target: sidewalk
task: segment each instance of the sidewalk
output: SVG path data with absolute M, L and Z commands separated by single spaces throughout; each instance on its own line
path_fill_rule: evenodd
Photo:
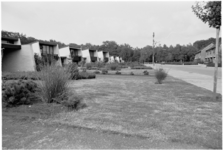
M 213 91 L 213 78 L 212 76 L 204 75 L 196 73 L 189 72 L 185 71 L 181 71 L 176 69 L 170 68 L 164 66 L 156 65 L 155 68 L 163 68 L 168 71 L 168 74 L 173 77 L 178 78 L 186 82 L 190 83 L 199 87 L 204 88 L 208 90 Z M 222 79 L 219 79 L 218 77 L 217 84 L 217 93 L 223 94 L 222 93 Z M 151 64 L 146 64 L 146 66 L 149 66 L 154 67 Z

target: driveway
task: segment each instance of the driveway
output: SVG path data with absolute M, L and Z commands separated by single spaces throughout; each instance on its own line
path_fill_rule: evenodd
M 213 91 L 213 81 L 214 67 L 209 67 L 205 68 L 200 66 L 194 65 L 164 65 L 156 64 L 154 67 L 156 68 L 160 68 L 160 67 L 165 69 L 169 72 L 167 73 L 172 76 L 183 80 L 196 86 L 204 88 L 208 90 Z M 217 92 L 222 94 L 222 68 L 218 68 L 218 73 L 217 88 Z M 154 66 L 151 64 L 146 64 L 144 65 L 149 66 L 153 67 Z

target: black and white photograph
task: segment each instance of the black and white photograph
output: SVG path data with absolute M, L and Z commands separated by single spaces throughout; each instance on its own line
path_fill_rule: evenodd
M 31 1 L 11 1 L 1 0 L 1 98 L 1 105 L 2 149 L 197 149 L 222 149 L 222 58 L 221 1 L 177 1 L 121 0 L 99 1 L 95 0 L 45 1 L 41 0 Z

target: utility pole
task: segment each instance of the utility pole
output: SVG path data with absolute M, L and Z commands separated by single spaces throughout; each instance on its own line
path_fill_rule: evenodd
M 152 59 L 153 65 L 154 67 L 154 52 L 155 44 L 154 46 L 155 42 L 154 39 L 155 35 L 153 31 L 153 55 Z
M 214 93 L 214 98 L 217 99 L 216 88 L 217 90 L 217 78 L 218 64 L 218 58 L 219 44 L 219 39 L 220 27 L 218 28 L 216 28 L 216 38 L 215 53 L 215 64 L 214 79 L 213 91 Z

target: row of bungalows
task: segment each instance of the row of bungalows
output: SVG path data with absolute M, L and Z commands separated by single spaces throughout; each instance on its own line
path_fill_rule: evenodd
M 59 49 L 58 45 L 54 43 L 50 42 L 46 42 L 38 41 L 32 43 L 21 45 L 21 42 L 19 38 L 3 37 L 2 38 L 2 48 L 1 46 L 2 54 L 2 71 L 6 72 L 29 71 L 35 71 L 36 69 L 35 56 L 38 56 L 45 59 L 45 62 L 49 64 L 55 63 L 55 65 L 62 66 L 63 66 L 71 62 L 78 63 L 82 62 L 80 61 L 85 60 L 86 63 L 97 62 L 103 62 L 107 63 L 116 62 L 124 62 L 121 58 L 112 56 L 109 55 L 109 52 L 104 51 L 100 51 L 93 49 L 84 49 L 71 46 L 66 46 Z

